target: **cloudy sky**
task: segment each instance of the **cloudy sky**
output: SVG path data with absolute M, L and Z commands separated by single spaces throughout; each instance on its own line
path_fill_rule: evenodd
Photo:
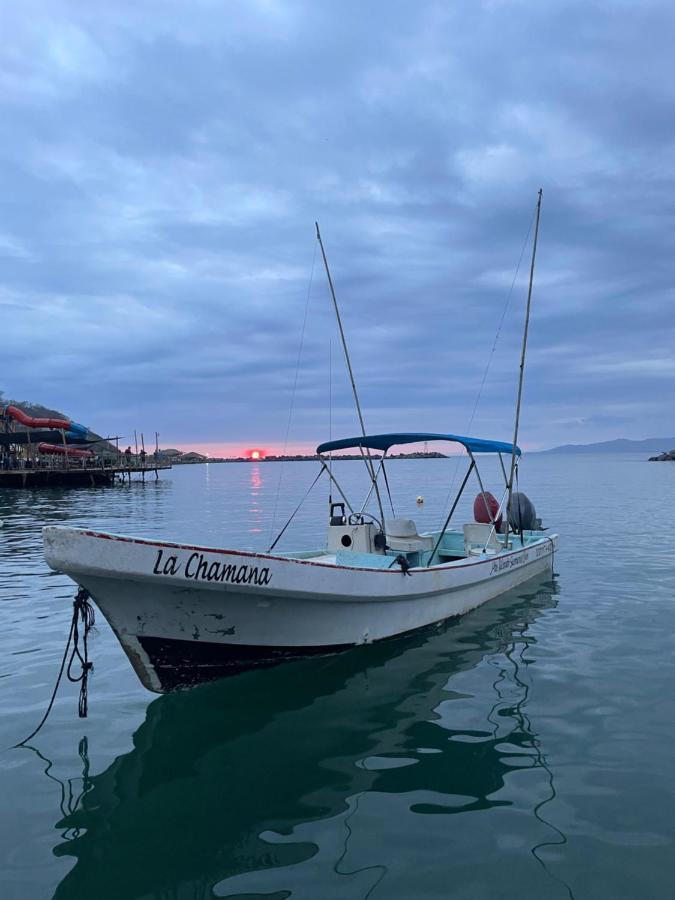
M 511 433 L 529 248 L 510 293 L 540 186 L 544 194 L 521 438 L 524 447 L 675 434 L 675 8 L 668 2 L 498 0 L 427 2 L 328 0 L 192 0 L 188 2 L 26 0 L 3 4 L 1 64 L 0 387 L 8 397 L 51 405 L 104 434 L 160 433 L 163 446 L 282 449 L 298 374 L 287 448 L 307 447 L 328 437 L 330 368 L 334 437 L 358 431 L 313 227 L 319 219 L 335 282 L 369 430 L 450 430 L 507 439 Z

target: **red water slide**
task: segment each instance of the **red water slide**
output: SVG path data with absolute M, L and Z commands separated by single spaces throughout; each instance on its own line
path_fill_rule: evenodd
M 11 417 L 26 427 L 31 428 L 41 428 L 70 429 L 71 421 L 62 419 L 42 417 L 31 417 L 18 408 L 12 405 L 8 405 L 5 409 L 5 414 Z
M 94 456 L 94 453 L 90 450 L 76 449 L 42 442 L 37 445 L 37 452 L 48 455 L 65 455 L 69 457 L 80 458 L 89 458 Z M 60 421 L 58 420 L 41 420 L 44 421 Z

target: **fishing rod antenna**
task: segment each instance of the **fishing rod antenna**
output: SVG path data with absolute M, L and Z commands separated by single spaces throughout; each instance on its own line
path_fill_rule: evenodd
M 318 221 L 315 221 L 316 235 L 321 251 L 339 331 L 342 346 L 350 380 L 357 413 L 363 438 L 366 439 L 366 431 L 352 367 L 336 296 L 330 271 L 319 227 Z M 369 448 L 366 445 L 364 458 L 375 492 L 384 530 L 384 512 L 375 470 Z
M 506 523 L 506 545 L 508 548 L 508 538 L 510 526 L 514 477 L 516 470 L 516 452 L 519 428 L 525 363 L 529 325 L 534 274 L 538 237 L 543 189 L 539 188 L 538 194 L 534 235 L 529 277 L 525 322 L 521 352 L 513 441 L 512 448 L 510 474 L 508 484 L 508 493 Z

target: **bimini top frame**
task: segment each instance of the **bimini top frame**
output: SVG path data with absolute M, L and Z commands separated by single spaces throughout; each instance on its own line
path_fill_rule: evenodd
M 453 434 L 417 433 L 391 433 L 371 435 L 325 442 L 317 447 L 317 452 L 324 468 L 352 512 L 353 511 L 343 491 L 326 464 L 322 454 L 329 454 L 336 450 L 359 448 L 363 455 L 364 448 L 382 451 L 383 455 L 378 472 L 372 474 L 372 486 L 361 509 L 362 515 L 381 471 L 383 473 L 393 516 L 395 514 L 384 463 L 390 448 L 395 445 L 425 442 L 437 442 L 441 441 L 458 443 L 466 449 L 470 459 L 470 464 L 433 549 L 427 565 L 431 565 L 472 472 L 476 472 L 487 515 L 494 531 L 498 524 L 488 504 L 484 485 L 473 453 L 497 453 L 506 485 L 497 515 L 501 514 L 508 489 L 508 478 L 503 461 L 502 454 L 508 454 L 515 458 L 521 456 L 521 449 L 511 443 L 463 436 Z M 381 522 L 381 526 L 384 533 L 385 523 Z
M 270 551 L 274 548 L 322 474 L 326 472 L 352 515 L 362 517 L 381 473 L 383 475 L 392 512 L 395 517 L 394 506 L 385 467 L 385 459 L 391 446 L 429 441 L 442 441 L 458 443 L 464 446 L 470 458 L 470 465 L 449 512 L 427 565 L 431 565 L 442 538 L 446 531 L 472 471 L 476 473 L 487 514 L 494 530 L 496 526 L 496 520 L 487 502 L 485 489 L 478 468 L 474 453 L 495 453 L 499 455 L 499 459 L 506 486 L 504 498 L 508 489 L 508 479 L 501 454 L 520 456 L 521 450 L 509 443 L 461 436 L 452 434 L 416 433 L 392 433 L 363 436 L 326 442 L 317 447 L 321 468 L 305 496 L 270 546 Z M 365 461 L 364 448 L 380 450 L 383 454 L 377 471 L 368 469 L 372 485 L 359 512 L 355 510 L 325 459 L 323 454 L 330 454 L 335 450 L 343 450 L 358 447 Z M 385 528 L 384 515 L 381 511 L 382 521 L 377 522 L 384 535 Z M 504 501 L 503 497 L 497 514 L 502 511 Z
M 471 453 L 513 453 L 513 444 L 505 442 L 482 439 L 451 434 L 425 433 L 390 433 L 386 434 L 368 435 L 325 442 L 319 445 L 316 452 L 320 455 L 326 453 L 358 447 L 379 450 L 385 452 L 395 445 L 434 441 L 445 441 L 458 443 L 462 445 Z M 520 449 L 516 446 L 515 455 L 521 455 Z

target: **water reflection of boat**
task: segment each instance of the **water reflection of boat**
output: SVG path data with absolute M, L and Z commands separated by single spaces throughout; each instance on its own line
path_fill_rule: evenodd
M 255 670 L 187 692 L 161 696 L 148 707 L 146 720 L 134 735 L 134 749 L 93 779 L 79 809 L 58 822 L 60 828 L 80 828 L 80 836 L 57 845 L 54 853 L 78 860 L 56 890 L 55 899 L 211 897 L 213 886 L 227 878 L 308 861 L 318 849 L 311 839 L 266 840 L 265 831 L 288 835 L 295 827 L 344 815 L 353 797 L 363 792 L 385 794 L 434 792 L 437 797 L 463 795 L 467 802 L 444 809 L 416 809 L 454 813 L 500 805 L 494 797 L 511 769 L 503 747 L 504 731 L 498 734 L 491 720 L 500 693 L 495 689 L 477 713 L 484 724 L 468 743 L 465 730 L 438 715 L 439 703 L 452 697 L 453 679 L 478 665 L 484 657 L 502 654 L 500 665 L 540 613 L 556 604 L 554 586 L 529 583 L 529 593 L 507 594 L 458 621 L 429 633 L 328 658 L 301 660 L 270 673 Z M 536 741 L 526 717 L 513 715 L 509 722 L 509 745 L 519 744 L 526 754 Z M 369 767 L 369 758 L 406 758 L 416 763 L 396 768 Z

